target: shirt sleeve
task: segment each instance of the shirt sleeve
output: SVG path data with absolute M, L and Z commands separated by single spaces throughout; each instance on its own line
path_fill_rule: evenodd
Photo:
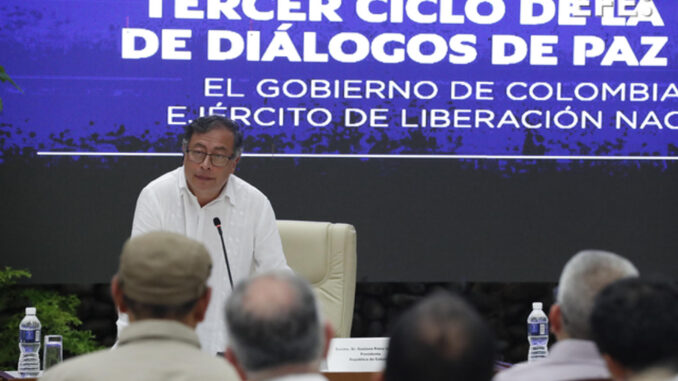
M 288 265 L 284 254 L 274 212 L 269 200 L 266 197 L 260 208 L 259 216 L 255 223 L 254 248 L 254 272 L 255 274 L 273 270 L 287 270 L 292 271 Z
M 136 236 L 148 232 L 162 229 L 162 222 L 161 215 L 162 209 L 153 193 L 146 187 L 141 192 L 137 201 L 133 220 L 131 236 Z
M 131 236 L 136 236 L 144 233 L 161 229 L 161 218 L 160 213 L 161 209 L 158 204 L 157 200 L 151 191 L 146 187 L 141 191 L 137 201 L 133 219 Z M 122 330 L 129 325 L 129 319 L 127 314 L 118 312 L 118 320 L 116 321 L 117 333 L 117 340 L 113 347 L 116 349 Z

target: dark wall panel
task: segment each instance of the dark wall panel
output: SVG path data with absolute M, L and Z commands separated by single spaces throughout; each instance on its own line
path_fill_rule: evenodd
M 675 274 L 678 267 L 678 228 L 675 223 L 678 207 L 673 197 L 678 193 L 677 163 L 514 161 L 458 161 L 452 160 L 243 158 L 237 173 L 268 195 L 279 219 L 320 220 L 355 224 L 358 234 L 358 281 L 555 281 L 566 259 L 581 248 L 611 249 L 630 258 L 646 273 Z M 12 160 L 0 166 L 0 177 L 5 179 L 0 194 L 5 203 L 0 221 L 2 264 L 31 269 L 35 283 L 107 283 L 117 266 L 117 257 L 122 244 L 129 235 L 135 202 L 140 189 L 153 178 L 180 165 L 180 158 L 127 158 L 107 159 L 38 157 L 24 160 Z

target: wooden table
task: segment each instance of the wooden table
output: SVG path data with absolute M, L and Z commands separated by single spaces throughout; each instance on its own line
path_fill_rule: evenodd
M 379 373 L 377 372 L 325 372 L 322 374 L 331 381 L 373 381 Z
M 331 381 L 373 381 L 378 373 L 366 372 L 327 372 L 322 374 Z M 20 378 L 13 376 L 13 375 L 3 371 L 0 371 L 0 380 L 5 381 L 13 380 L 32 381 L 36 381 L 36 378 Z
M 34 381 L 37 379 L 35 378 L 21 378 L 16 375 L 16 371 L 14 372 L 0 371 L 0 380 L 4 381 L 11 380 L 17 380 Z

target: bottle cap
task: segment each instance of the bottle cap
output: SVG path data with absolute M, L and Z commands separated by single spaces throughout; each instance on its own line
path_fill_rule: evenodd
M 26 315 L 36 315 L 36 308 L 34 307 L 26 307 L 25 311 Z
M 542 310 L 543 306 L 542 302 L 534 302 L 533 301 L 532 306 L 533 309 Z

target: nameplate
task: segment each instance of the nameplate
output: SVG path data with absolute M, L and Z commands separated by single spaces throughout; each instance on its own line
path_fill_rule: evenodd
M 388 346 L 388 338 L 383 337 L 381 338 L 335 338 L 331 341 L 327 359 L 327 371 L 332 372 L 378 372 L 384 369 Z

